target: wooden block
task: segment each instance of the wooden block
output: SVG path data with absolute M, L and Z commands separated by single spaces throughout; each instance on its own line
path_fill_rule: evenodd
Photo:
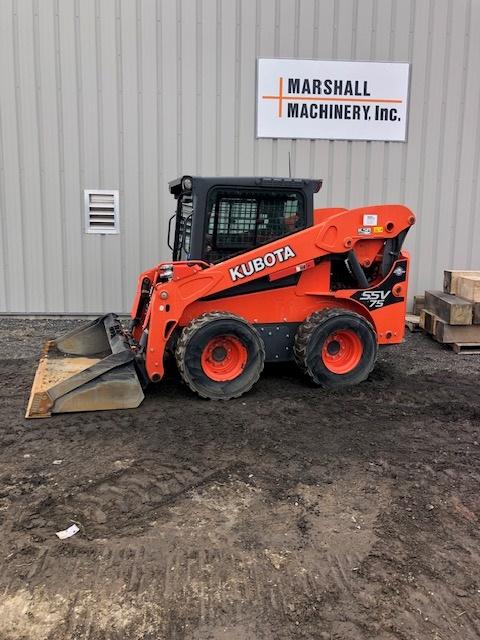
M 423 295 L 421 296 L 414 296 L 413 307 L 413 315 L 420 315 L 420 311 L 424 308 L 425 304 L 425 296 Z
M 473 308 L 473 324 L 480 324 L 480 303 L 474 303 Z
M 423 308 L 420 312 L 419 317 L 419 325 L 421 329 L 425 329 L 425 311 Z
M 480 302 L 480 276 L 463 276 L 458 278 L 457 285 L 457 295 L 462 297 L 470 301 L 475 302 Z
M 480 354 L 480 343 L 454 343 L 451 345 L 453 349 L 457 354 Z
M 469 301 L 450 294 L 438 291 L 425 291 L 425 309 L 434 314 L 449 324 L 456 325 L 471 325 L 473 317 L 473 305 Z
M 445 343 L 480 343 L 480 325 L 470 325 L 464 326 L 454 325 L 450 325 L 440 319 L 437 319 L 433 335 L 438 342 Z
M 435 335 L 436 325 L 439 320 L 439 318 L 434 314 L 425 309 L 423 309 L 420 314 L 419 321 L 419 326 L 425 330 L 428 334 Z
M 410 314 L 407 313 L 405 319 L 405 326 L 408 328 L 410 332 L 414 332 L 422 330 L 419 324 L 420 319 L 418 315 Z
M 444 270 L 444 283 L 443 288 L 445 293 L 457 294 L 457 285 L 459 277 L 468 276 L 480 277 L 480 271 L 470 270 Z

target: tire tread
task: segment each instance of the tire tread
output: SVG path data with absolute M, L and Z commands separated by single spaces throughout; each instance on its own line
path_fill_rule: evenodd
M 301 371 L 315 381 L 315 376 L 308 366 L 307 362 L 308 348 L 309 342 L 313 334 L 320 325 L 333 318 L 345 315 L 358 318 L 367 325 L 375 333 L 371 323 L 359 314 L 345 309 L 333 307 L 313 312 L 306 319 L 299 327 L 296 334 L 294 342 L 294 356 L 297 364 Z M 375 357 L 365 376 L 369 376 L 375 365 Z
M 237 393 L 222 398 L 216 397 L 212 397 L 201 391 L 197 387 L 193 385 L 187 373 L 185 362 L 185 358 L 188 345 L 191 339 L 197 331 L 211 322 L 222 319 L 235 320 L 246 324 L 249 328 L 254 329 L 248 321 L 240 316 L 224 311 L 213 311 L 203 313 L 195 318 L 187 325 L 183 329 L 177 342 L 175 350 L 175 358 L 178 370 L 183 381 L 193 392 L 203 398 L 215 400 L 226 400 L 240 397 L 250 390 L 257 382 L 264 368 L 264 360 L 265 352 L 263 342 L 259 336 L 259 339 L 263 355 L 262 364 L 249 388 Z

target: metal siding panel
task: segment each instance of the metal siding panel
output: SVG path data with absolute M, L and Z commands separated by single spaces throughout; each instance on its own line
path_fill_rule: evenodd
M 355 49 L 354 53 L 356 58 L 360 60 L 367 60 L 370 58 L 371 50 L 371 43 L 375 38 L 375 34 L 372 29 L 372 20 L 374 13 L 374 4 L 375 0 L 363 0 L 360 7 L 357 12 L 356 35 Z M 387 1 L 385 5 L 389 4 Z
M 179 90 L 177 79 L 177 22 L 176 5 L 172 2 L 164 2 L 162 6 L 162 75 L 165 89 L 163 93 L 163 138 L 164 142 L 163 157 L 166 169 L 166 177 L 167 181 L 174 179 L 179 176 L 181 169 L 179 165 L 179 140 L 177 102 L 177 94 Z
M 59 83 L 62 88 L 60 98 L 61 119 L 63 126 L 58 144 L 59 164 L 61 168 L 61 199 L 60 204 L 64 230 L 64 262 L 62 266 L 65 284 L 65 311 L 70 312 L 84 311 L 86 307 L 84 292 L 85 284 L 83 250 L 83 190 L 81 171 L 81 159 L 83 155 L 83 131 L 81 69 L 79 23 L 80 19 L 74 2 L 59 2 L 58 9 Z M 57 301 L 56 310 L 61 310 Z
M 258 35 L 258 57 L 273 57 L 276 55 L 275 46 L 276 39 L 275 37 L 276 27 L 275 18 L 276 4 L 275 0 L 257 0 L 259 28 Z M 272 175 L 273 171 L 272 164 L 272 157 L 273 141 L 270 139 L 256 139 L 256 155 L 254 171 L 254 175 L 261 175 L 265 176 Z
M 450 251 L 455 189 L 454 177 L 456 153 L 452 153 L 458 143 L 459 135 L 459 126 L 461 121 L 463 104 L 459 98 L 462 94 L 462 74 L 457 71 L 462 68 L 464 53 L 463 41 L 468 13 L 468 1 L 455 2 L 455 10 L 453 10 L 453 1 L 449 2 L 449 16 L 448 55 L 444 58 L 445 90 L 442 100 L 443 119 L 441 129 L 441 135 L 443 139 L 442 152 L 439 159 L 440 163 L 434 197 L 430 195 L 432 202 L 432 207 L 429 214 L 432 219 L 432 226 L 434 239 L 433 256 L 429 281 L 440 284 L 443 269 L 452 267 L 448 261 Z
M 254 172 L 255 137 L 256 59 L 256 3 L 251 1 L 243 1 L 241 5 L 240 22 L 240 36 L 239 51 L 240 55 L 239 82 L 239 93 L 237 100 L 239 104 L 238 113 L 238 175 L 247 175 Z
M 235 53 L 236 21 L 235 2 L 220 3 L 221 17 L 220 57 L 217 61 L 219 71 L 220 111 L 217 115 L 219 122 L 220 147 L 219 152 L 219 175 L 234 175 L 235 155 L 235 112 L 238 107 L 235 97 Z
M 473 65 L 477 72 L 474 77 L 477 91 L 477 114 L 475 140 L 475 154 L 473 164 L 473 173 L 471 189 L 471 196 L 467 218 L 467 227 L 469 231 L 469 236 L 467 250 L 467 263 L 469 269 L 480 269 L 480 118 L 478 114 L 480 113 L 480 78 L 478 72 L 478 61 L 480 57 L 478 36 L 474 45 L 474 51 L 471 59 Z M 473 9 L 473 17 L 474 33 L 478 34 L 480 26 L 480 7 L 477 3 Z
M 194 128 L 195 142 L 195 157 L 196 173 L 202 176 L 202 153 L 203 139 L 202 116 L 202 82 L 203 60 L 202 56 L 203 50 L 203 0 L 199 0 L 196 4 L 195 39 L 195 86 L 196 108 L 193 115 L 195 122 Z
M 336 38 L 336 8 L 337 4 L 336 0 L 325 0 L 320 3 L 316 1 L 317 21 L 314 26 L 314 57 L 321 59 L 334 59 L 336 55 L 335 47 L 334 43 Z
M 313 41 L 313 57 L 321 59 L 334 59 L 336 52 L 335 44 L 336 40 L 336 0 L 327 0 L 321 3 L 315 2 L 315 8 L 316 16 L 313 25 L 314 36 Z M 331 175 L 333 170 L 333 143 L 325 140 L 316 140 L 312 143 L 314 146 L 313 155 L 311 159 L 312 167 L 312 177 L 322 178 L 324 182 L 323 186 L 319 193 L 315 195 L 315 207 L 323 207 L 331 205 L 332 185 Z
M 369 149 L 370 142 L 358 141 L 351 145 L 351 175 L 349 199 L 352 207 L 359 206 L 364 203 L 365 181 L 368 170 L 367 162 L 370 154 Z M 374 13 L 373 0 L 364 0 L 361 5 L 361 10 L 357 10 L 357 21 L 355 27 L 355 41 L 353 44 L 355 48 L 352 52 L 353 57 L 362 60 L 366 60 L 370 57 L 372 34 L 372 18 Z
M 143 194 L 143 215 L 145 232 L 141 240 L 141 248 L 142 268 L 146 268 L 157 262 L 165 254 L 166 246 L 164 235 L 166 231 L 165 218 L 168 213 L 160 209 L 158 200 L 157 179 L 158 145 L 157 118 L 157 58 L 152 54 L 156 49 L 156 5 L 155 0 L 148 0 L 142 3 L 141 60 L 142 84 L 143 159 L 142 163 L 143 171 L 141 177 L 140 188 Z M 129 274 L 130 283 L 135 283 L 138 274 Z M 161 188 L 165 189 L 167 185 L 163 184 Z M 124 215 L 130 215 L 127 210 Z
M 331 195 L 331 203 L 335 206 L 350 207 L 350 187 L 351 165 L 351 154 L 352 142 L 346 141 L 336 141 L 333 143 L 331 176 L 332 184 L 330 193 Z M 356 0 L 345 0 L 337 4 L 337 37 L 335 45 L 334 59 L 349 60 L 353 58 L 354 35 L 353 31 L 354 21 L 354 17 L 358 6 Z
M 472 207 L 471 211 L 473 222 L 471 229 L 471 241 L 470 256 L 469 269 L 480 270 L 480 216 L 479 212 L 480 206 L 480 167 L 477 163 L 477 172 L 474 178 L 474 181 L 472 193 Z M 477 123 L 477 155 L 480 148 L 480 119 Z
M 118 239 L 120 258 L 120 264 L 115 274 L 119 295 L 118 308 L 125 310 L 129 308 L 131 297 L 135 284 L 131 284 L 131 276 L 126 274 L 126 265 L 127 241 L 124 226 L 126 220 L 132 216 L 132 212 L 125 207 L 125 170 L 124 163 L 125 149 L 124 126 L 123 91 L 123 68 L 122 41 L 121 0 L 115 0 L 114 14 L 115 18 L 114 36 L 115 58 L 115 75 L 116 81 L 115 92 L 117 129 L 118 163 L 118 181 L 120 216 L 119 224 L 120 232 Z
M 240 151 L 239 137 L 242 100 L 241 91 L 241 73 L 240 75 L 241 62 L 241 0 L 236 0 L 235 23 L 235 65 L 234 69 L 235 79 L 235 91 L 234 95 L 235 105 L 234 143 L 234 175 L 239 175 Z
M 363 186 L 363 194 L 358 193 L 358 197 L 363 197 L 363 202 L 370 204 L 377 204 L 385 201 L 384 191 L 391 150 L 389 143 L 375 141 L 367 142 L 365 158 L 365 180 Z M 380 2 L 376 0 L 372 6 L 371 21 L 371 32 L 369 55 L 369 59 L 384 60 L 391 60 L 390 47 L 392 35 L 391 29 L 392 11 L 392 4 L 389 0 Z
M 162 217 L 163 225 L 158 232 L 166 237 L 159 238 L 155 262 L 171 257 L 171 252 L 166 246 L 167 220 L 175 211 L 175 203 L 168 189 L 168 181 L 179 177 L 182 171 L 182 164 L 180 120 L 181 114 L 179 110 L 181 85 L 179 84 L 180 76 L 177 68 L 180 63 L 178 59 L 180 30 L 177 23 L 178 15 L 176 3 L 160 1 L 158 5 L 159 14 L 161 21 L 159 32 L 161 39 L 159 50 L 161 56 L 157 62 L 162 83 L 161 94 L 162 98 L 161 109 L 161 119 L 159 119 L 160 137 L 162 141 L 162 147 L 158 152 L 163 171 L 162 182 L 158 189 L 159 199 L 159 213 Z
M 406 197 L 408 157 L 408 150 L 410 145 L 414 146 L 411 141 L 410 122 L 412 110 L 411 104 L 412 98 L 412 73 L 413 63 L 410 67 L 410 108 L 408 116 L 409 120 L 407 124 L 407 142 L 403 145 L 400 176 L 400 188 L 398 202 L 405 202 L 410 205 Z M 408 52 L 407 59 L 411 62 L 413 59 L 414 43 L 415 21 L 416 16 L 415 7 L 415 0 L 410 0 L 410 14 L 409 19 L 408 42 L 405 40 Z M 409 249 L 411 244 L 413 245 L 414 240 L 413 236 L 414 232 L 410 231 L 406 240 L 405 248 Z M 416 292 L 410 282 L 409 287 L 409 294 L 410 300 Z M 412 265 L 411 269 L 412 271 L 411 281 L 413 281 L 413 272 L 416 267 Z
M 398 2 L 396 1 L 392 3 L 391 14 L 391 37 L 388 46 L 390 60 L 409 62 L 409 39 L 411 2 Z M 388 202 L 399 202 L 401 199 L 402 170 L 406 145 L 402 143 L 393 143 L 389 145 L 389 157 L 388 166 L 386 174 L 385 193 L 385 200 Z M 381 35 L 377 30 L 378 38 Z
M 142 267 L 142 247 L 140 199 L 140 139 L 143 133 L 140 129 L 138 92 L 139 88 L 137 51 L 137 19 L 136 4 L 127 0 L 122 0 L 119 7 L 121 28 L 119 33 L 121 62 L 120 74 L 122 91 L 121 96 L 122 121 L 121 123 L 123 155 L 122 160 L 121 174 L 123 178 L 123 197 L 121 201 L 121 233 L 123 245 L 122 265 L 123 269 L 124 286 L 130 294 L 136 283 L 136 279 Z M 127 308 L 129 308 L 130 300 L 125 291 Z
M 451 218 L 449 231 L 450 239 L 447 264 L 453 265 L 455 243 L 455 230 L 459 217 L 458 208 L 459 186 L 460 182 L 459 177 L 461 171 L 462 147 L 461 143 L 463 136 L 466 123 L 464 117 L 465 103 L 467 87 L 468 67 L 468 63 L 470 47 L 470 41 L 472 10 L 472 0 L 467 0 L 466 10 L 465 27 L 463 42 L 461 84 L 460 92 L 458 98 L 460 114 L 457 132 L 457 141 L 454 153 L 455 159 L 454 163 L 453 184 L 453 192 Z
M 407 246 L 410 247 L 415 256 L 410 283 L 410 292 L 420 292 L 423 285 L 419 280 L 418 274 L 423 273 L 428 266 L 419 250 L 419 242 L 422 237 L 422 227 L 425 221 L 424 215 L 420 208 L 421 196 L 423 185 L 421 180 L 422 160 L 422 151 L 424 147 L 428 109 L 427 110 L 430 71 L 429 66 L 431 59 L 429 52 L 431 45 L 431 2 L 419 3 L 415 2 L 415 30 L 413 38 L 413 58 L 416 62 L 411 66 L 410 95 L 409 126 L 406 165 L 405 202 L 417 213 L 417 223 L 410 233 L 407 239 Z
M 61 192 L 60 185 L 59 140 L 63 128 L 59 119 L 58 107 L 61 94 L 61 84 L 58 84 L 57 36 L 56 31 L 57 10 L 56 3 L 52 0 L 45 1 L 40 12 L 38 0 L 33 3 L 34 16 L 33 25 L 33 41 L 35 54 L 36 98 L 38 129 L 37 133 L 40 168 L 40 204 L 42 212 L 43 240 L 43 249 L 45 257 L 45 305 L 47 312 L 65 308 L 64 271 L 64 253 L 62 209 L 60 203 Z
M 463 264 L 468 265 L 470 241 L 473 225 L 473 218 L 480 215 L 479 211 L 471 211 L 472 201 L 472 191 L 475 187 L 475 181 L 478 177 L 478 170 L 475 165 L 478 142 L 475 135 L 480 109 L 480 94 L 479 90 L 480 80 L 478 65 L 480 58 L 480 40 L 478 36 L 480 25 L 480 6 L 479 2 L 472 2 L 471 9 L 470 31 L 468 41 L 469 46 L 466 73 L 466 88 L 464 106 L 462 115 L 464 124 L 461 140 L 461 151 L 458 175 L 458 191 L 455 205 L 456 217 L 455 226 L 453 230 L 453 258 L 452 263 L 457 268 L 462 269 Z
M 287 175 L 290 151 L 293 175 L 324 177 L 325 186 L 315 199 L 317 206 L 345 206 L 386 201 L 403 201 L 417 213 L 418 224 L 406 243 L 413 251 L 410 295 L 440 284 L 443 267 L 480 268 L 480 124 L 480 78 L 477 68 L 480 57 L 480 4 L 471 0 L 364 0 L 234 0 L 201 0 L 194 4 L 181 0 L 33 0 L 0 4 L 0 146 L 0 311 L 90 311 L 128 309 L 140 269 L 168 256 L 165 237 L 168 216 L 174 205 L 166 184 L 181 173 Z M 408 144 L 400 143 L 255 139 L 256 58 L 274 56 L 329 59 L 409 60 L 412 64 Z M 83 188 L 120 188 L 121 235 L 116 237 L 85 236 L 83 229 Z
M 315 42 L 318 7 L 313 0 L 305 0 L 301 2 L 297 0 L 297 8 L 296 40 L 295 44 L 296 54 L 301 58 L 314 58 L 316 46 Z M 315 140 L 296 140 L 295 159 L 295 175 L 302 177 L 313 177 L 314 171 Z
M 341 0 L 338 4 L 338 21 L 337 25 L 338 33 L 337 48 L 335 58 L 342 60 L 351 60 L 354 56 L 355 41 L 356 35 L 355 31 L 356 25 L 356 18 L 358 11 L 358 0 Z
M 9 286 L 7 274 L 7 262 L 6 258 L 7 252 L 6 221 L 5 181 L 4 143 L 2 121 L 2 104 L 0 100 L 0 251 L 0 310 L 6 310 L 9 306 Z
M 447 34 L 447 26 L 448 6 L 446 0 L 436 0 L 433 15 L 433 22 L 430 26 L 431 32 L 431 40 L 428 65 L 430 70 L 427 85 L 428 89 L 422 126 L 422 147 L 420 151 L 421 158 L 419 182 L 418 206 L 421 213 L 426 212 L 420 228 L 417 247 L 422 267 L 421 271 L 417 271 L 415 281 L 419 290 L 423 290 L 428 287 L 428 283 L 434 281 L 438 284 L 442 281 L 442 274 L 431 274 L 431 266 L 433 261 L 434 219 L 438 215 L 435 209 L 435 200 L 434 195 L 436 191 L 441 159 L 444 128 L 442 126 L 442 102 L 445 98 L 445 61 L 442 55 Z M 432 60 L 438 60 L 440 64 L 431 64 Z
M 316 27 L 316 15 L 318 8 L 318 4 L 313 0 L 297 0 L 297 11 L 298 15 L 297 22 L 297 30 L 296 53 L 300 58 L 313 58 L 315 55 L 315 40 L 317 32 Z
M 119 130 L 117 90 L 116 12 L 116 5 L 115 0 L 103 0 L 97 6 L 97 40 L 99 48 L 98 71 L 101 94 L 99 102 L 99 124 L 101 131 L 100 182 L 100 188 L 114 190 L 119 189 Z M 103 291 L 101 311 L 120 311 L 122 302 L 121 253 L 121 235 L 102 235 L 100 248 L 102 260 L 102 287 Z M 125 212 L 119 202 L 119 226 L 122 233 L 122 220 Z
M 180 69 L 181 123 L 181 155 L 182 161 L 181 174 L 197 174 L 196 162 L 197 153 L 196 120 L 197 88 L 196 77 L 196 21 L 197 3 L 192 3 L 187 0 L 178 0 L 178 16 L 180 27 L 180 57 L 177 61 Z M 233 70 L 229 68 L 229 72 L 231 75 Z M 233 89 L 232 96 L 236 95 Z
M 365 157 L 365 172 L 362 189 L 358 188 L 355 194 L 356 203 L 359 203 L 358 197 L 366 204 L 375 204 L 380 202 L 383 183 L 383 177 L 385 158 L 385 143 L 376 141 L 366 142 Z M 387 51 L 385 44 L 389 39 L 390 33 L 385 27 L 390 18 L 390 2 L 386 1 L 379 2 L 375 0 L 372 5 L 370 14 L 371 34 L 369 40 L 369 51 L 365 53 L 367 59 L 381 59 L 383 53 Z M 355 179 L 353 184 L 358 181 Z
M 4 234 L 2 260 L 7 281 L 5 307 L 1 310 L 10 311 L 24 311 L 27 307 L 25 284 L 25 259 L 23 242 L 24 232 L 24 213 L 22 207 L 22 193 L 20 181 L 20 166 L 18 132 L 17 92 L 14 62 L 14 45 L 13 30 L 14 18 L 12 4 L 4 2 L 0 4 L 0 59 L 4 62 L 0 66 L 0 80 L 2 89 L 0 93 L 0 102 L 2 134 L 2 184 L 1 211 Z
M 298 56 L 298 30 L 297 26 L 298 6 L 298 2 L 290 0 L 281 0 L 277 5 L 277 13 L 276 17 L 277 23 L 277 56 L 288 58 Z M 272 174 L 276 176 L 288 176 L 288 162 L 289 152 L 291 155 L 292 175 L 301 177 L 296 165 L 298 156 L 302 147 L 297 140 L 279 139 L 274 142 L 272 160 Z
M 467 225 L 470 231 L 467 250 L 469 268 L 474 269 L 480 269 L 480 164 L 480 119 L 478 115 L 480 111 L 480 78 L 477 67 L 480 56 L 479 47 L 480 43 L 477 37 L 474 44 L 475 50 L 472 57 L 472 62 L 477 71 L 475 77 L 477 92 L 477 114 L 475 148 L 475 156 L 473 164 L 473 176 L 471 188 L 471 196 L 468 219 Z M 480 7 L 477 2 L 472 8 L 474 33 L 478 34 L 480 26 Z
M 63 166 L 60 165 L 59 146 L 63 131 L 60 110 L 62 90 L 58 72 L 59 59 L 58 44 L 58 7 L 55 0 L 50 0 L 40 5 L 39 1 L 34 3 L 34 38 L 37 84 L 38 139 L 41 175 L 41 191 L 44 232 L 43 240 L 45 256 L 45 304 L 48 311 L 65 310 L 65 279 L 64 275 L 65 253 L 63 209 L 61 200 L 63 192 L 61 185 L 63 178 Z
M 19 2 L 14 4 L 14 11 L 16 15 L 14 22 L 14 68 L 17 75 L 18 143 L 19 147 L 21 198 L 24 213 L 23 244 L 28 261 L 25 284 L 28 311 L 40 311 L 46 306 L 45 259 L 43 245 L 44 229 L 38 136 L 39 127 L 37 93 L 38 79 L 36 75 L 34 43 L 33 38 L 33 12 L 31 3 Z
M 202 143 L 200 153 L 201 172 L 205 175 L 215 175 L 216 167 L 216 144 L 217 132 L 216 119 L 217 97 L 217 0 L 202 0 L 202 40 L 201 44 L 202 66 L 202 79 L 199 89 L 200 93 L 201 113 Z
M 95 0 L 83 0 L 78 3 L 79 21 L 78 27 L 81 82 L 82 94 L 78 97 L 81 101 L 82 156 L 80 161 L 81 175 L 81 190 L 101 188 L 100 165 L 100 160 L 102 153 L 102 142 L 99 104 L 101 96 L 100 80 L 98 73 L 98 39 L 97 8 Z M 103 308 L 103 286 L 102 271 L 103 267 L 102 252 L 102 238 L 96 235 L 83 233 L 82 238 L 84 258 L 85 304 L 86 308 L 96 312 Z

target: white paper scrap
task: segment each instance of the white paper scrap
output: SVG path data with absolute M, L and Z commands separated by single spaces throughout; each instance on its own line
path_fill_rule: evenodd
M 70 537 L 74 535 L 79 532 L 79 527 L 75 524 L 72 525 L 66 529 L 58 532 L 56 532 L 57 537 L 62 540 Z

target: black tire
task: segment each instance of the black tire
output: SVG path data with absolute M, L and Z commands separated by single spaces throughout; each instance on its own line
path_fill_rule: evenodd
M 251 389 L 258 380 L 263 369 L 265 356 L 265 351 L 263 342 L 256 330 L 243 318 L 227 312 L 218 311 L 203 314 L 193 320 L 183 329 L 176 346 L 175 355 L 177 365 L 180 375 L 189 388 L 201 397 L 216 400 L 226 400 L 239 397 Z M 205 372 L 202 362 L 202 355 L 215 338 L 222 339 L 232 339 L 241 344 L 241 349 L 246 358 L 240 372 L 232 379 L 220 381 L 212 378 Z
M 311 379 L 314 383 L 326 389 L 337 389 L 355 385 L 366 379 L 374 367 L 378 350 L 376 335 L 371 324 L 363 317 L 356 313 L 337 308 L 331 308 L 312 313 L 299 327 L 295 338 L 294 349 L 295 360 L 299 366 Z M 323 353 L 330 343 L 339 343 L 334 339 L 338 332 L 345 332 L 349 335 L 358 336 L 353 338 L 356 344 L 361 345 L 361 354 L 357 363 L 349 370 L 343 373 L 332 371 L 325 363 Z

